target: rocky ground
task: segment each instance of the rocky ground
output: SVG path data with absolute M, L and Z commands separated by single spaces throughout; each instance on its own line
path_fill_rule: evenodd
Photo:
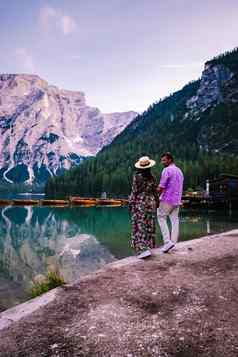
M 66 285 L 57 289 L 54 300 L 21 319 L 0 330 L 0 357 L 27 356 L 38 357 L 75 356 L 146 357 L 150 356 L 173 357 L 238 357 L 238 321 L 237 317 L 238 305 L 238 231 L 233 231 L 226 234 L 179 244 L 175 252 L 162 255 L 156 249 L 152 258 L 142 261 L 132 257 L 109 265 L 104 269 L 72 285 Z

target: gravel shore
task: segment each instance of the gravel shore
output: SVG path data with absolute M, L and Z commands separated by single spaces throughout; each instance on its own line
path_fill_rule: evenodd
M 0 357 L 46 357 L 50 356 L 69 357 L 77 356 L 144 357 L 150 356 L 173 357 L 238 357 L 238 230 L 229 232 L 178 244 L 176 250 L 168 254 L 160 254 L 158 249 L 153 250 L 153 256 L 143 261 L 131 257 L 108 265 L 103 269 L 72 284 L 58 288 L 36 299 L 8 310 L 0 314 Z

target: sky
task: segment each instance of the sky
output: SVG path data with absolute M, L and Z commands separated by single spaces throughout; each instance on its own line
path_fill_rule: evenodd
M 85 0 L 0 0 L 0 73 L 24 73 L 37 74 L 49 83 L 64 89 L 81 91 L 85 93 L 88 105 L 98 107 L 103 113 L 133 110 L 141 113 L 151 104 L 181 88 L 190 81 L 200 77 L 204 66 L 204 62 L 223 52 L 238 46 L 238 0 Z

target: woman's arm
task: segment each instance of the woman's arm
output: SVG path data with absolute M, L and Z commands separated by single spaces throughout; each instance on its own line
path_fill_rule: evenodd
M 152 178 L 154 178 L 153 191 L 156 203 L 156 206 L 159 207 L 159 203 L 160 203 L 159 197 L 161 192 L 159 191 L 160 187 L 159 188 L 155 177 Z
M 135 196 L 137 189 L 136 175 L 134 175 L 133 180 L 131 191 L 129 198 L 129 205 L 132 205 L 135 199 Z
M 136 204 L 137 198 L 137 194 L 138 196 L 141 180 L 140 176 L 137 174 L 135 174 L 133 178 L 132 189 L 131 188 L 131 193 L 129 197 L 129 210 L 133 209 L 131 208 Z

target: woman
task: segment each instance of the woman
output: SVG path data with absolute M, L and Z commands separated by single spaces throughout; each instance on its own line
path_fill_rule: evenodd
M 131 213 L 132 230 L 131 239 L 131 245 L 134 250 L 138 254 L 138 258 L 145 258 L 151 255 L 150 249 L 155 247 L 156 214 L 156 209 L 159 204 L 159 197 L 157 191 L 157 187 L 155 178 L 151 173 L 150 168 L 155 165 L 155 161 L 146 156 L 139 159 L 134 165 L 138 169 L 133 179 L 132 191 L 129 198 L 129 209 Z

